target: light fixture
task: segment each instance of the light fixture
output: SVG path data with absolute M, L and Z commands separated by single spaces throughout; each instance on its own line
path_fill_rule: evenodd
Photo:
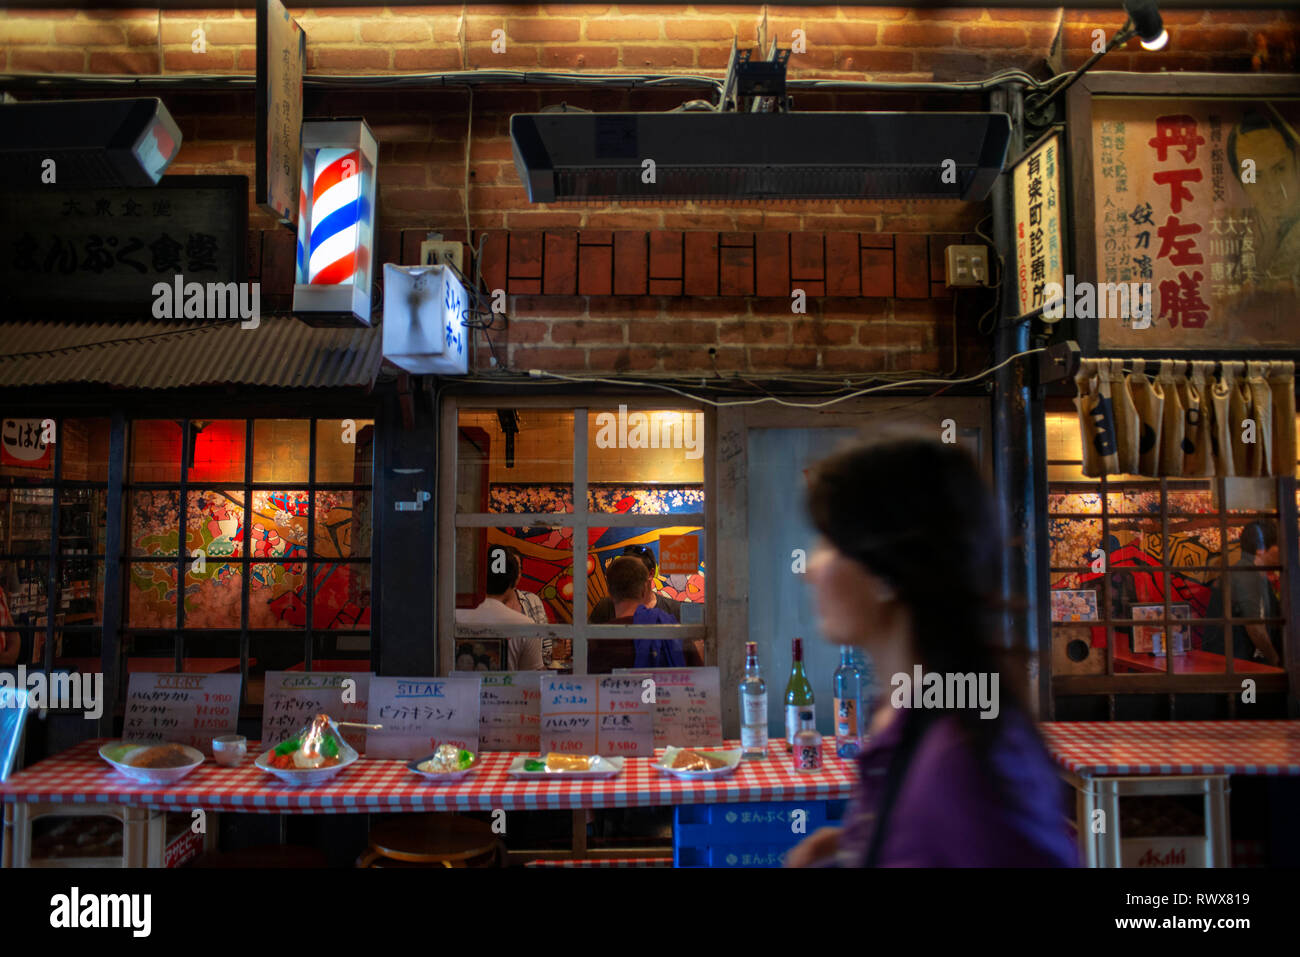
M 1124 0 L 1124 7 L 1143 48 L 1153 52 L 1163 48 L 1168 43 L 1168 32 L 1164 29 L 1162 18 L 1159 12 L 1156 0 Z
M 1135 37 L 1139 38 L 1142 48 L 1152 51 L 1157 51 L 1165 47 L 1169 38 L 1161 17 L 1156 0 L 1123 0 L 1123 6 L 1128 18 L 1120 29 L 1103 49 L 1095 53 L 1064 81 L 1056 84 L 1045 95 L 1029 96 L 1026 100 L 1026 119 L 1034 126 L 1047 126 L 1053 121 L 1053 115 L 1047 108 L 1089 70 L 1107 53 Z
M 292 311 L 310 325 L 370 325 L 377 154 L 377 143 L 365 120 L 304 122 L 302 133 L 302 181 L 299 207 L 297 259 Z
M 389 263 L 384 265 L 383 354 L 385 359 L 407 372 L 414 374 L 461 375 L 467 373 L 468 315 L 468 297 L 465 287 L 452 269 L 442 265 L 420 266 L 402 266 Z

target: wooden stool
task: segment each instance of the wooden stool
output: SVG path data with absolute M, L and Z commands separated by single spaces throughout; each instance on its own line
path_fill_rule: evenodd
M 371 828 L 368 848 L 357 861 L 358 868 L 383 867 L 440 866 L 449 868 L 464 867 L 504 867 L 505 847 L 486 823 L 457 816 L 436 813 L 404 816 L 378 823 Z

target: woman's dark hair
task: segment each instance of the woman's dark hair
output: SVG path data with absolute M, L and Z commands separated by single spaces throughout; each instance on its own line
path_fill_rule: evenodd
M 488 566 L 486 578 L 486 595 L 499 595 L 506 592 L 517 584 L 520 575 L 521 567 L 517 551 L 511 546 L 492 545 L 488 550 Z M 504 553 L 503 571 L 497 571 L 493 568 L 500 560 L 499 551 Z
M 976 465 L 960 447 L 923 439 L 904 439 L 854 448 L 824 460 L 811 472 L 807 504 L 816 529 L 843 554 L 856 560 L 893 587 L 911 614 L 918 653 L 925 670 L 944 673 L 991 672 L 998 670 L 993 640 L 1000 593 L 1001 538 L 995 507 Z

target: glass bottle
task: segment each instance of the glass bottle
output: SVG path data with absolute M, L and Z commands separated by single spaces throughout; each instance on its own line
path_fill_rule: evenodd
M 760 674 L 756 642 L 746 642 L 745 672 L 739 686 L 741 723 L 741 740 L 744 758 L 751 759 L 766 757 L 768 738 L 768 699 L 766 685 Z
M 809 714 L 808 723 L 815 726 L 815 709 L 813 692 L 804 670 L 802 638 L 793 638 L 793 658 L 791 674 L 786 687 L 785 699 L 786 709 L 786 737 L 788 745 L 793 749 L 795 736 L 801 727 L 802 715 L 805 711 Z

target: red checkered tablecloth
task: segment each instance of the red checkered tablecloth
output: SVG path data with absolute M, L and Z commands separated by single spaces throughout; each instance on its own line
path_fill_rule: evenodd
M 370 813 L 432 811 L 548 810 L 691 804 L 841 799 L 849 796 L 857 777 L 856 765 L 835 756 L 832 738 L 824 743 L 824 769 L 813 773 L 795 772 L 790 757 L 777 751 L 785 742 L 775 742 L 767 760 L 746 761 L 730 776 L 709 781 L 683 781 L 650 768 L 651 758 L 629 758 L 616 778 L 596 781 L 510 779 L 505 772 L 519 752 L 482 753 L 480 766 L 458 784 L 433 784 L 407 770 L 403 761 L 361 759 L 324 785 L 311 788 L 290 787 L 252 765 L 259 750 L 253 746 L 240 767 L 225 768 L 208 761 L 175 785 L 159 786 L 136 783 L 110 767 L 96 754 L 103 740 L 85 742 L 15 774 L 0 789 L 0 803 L 33 802 L 96 804 L 156 807 L 177 811 L 204 810 L 253 813 Z
M 1300 721 L 1236 721 L 1202 722 L 1120 721 L 1114 722 L 1049 722 L 1039 726 L 1054 761 L 1066 770 L 1085 777 L 1103 776 L 1192 775 L 1214 774 L 1300 776 Z

